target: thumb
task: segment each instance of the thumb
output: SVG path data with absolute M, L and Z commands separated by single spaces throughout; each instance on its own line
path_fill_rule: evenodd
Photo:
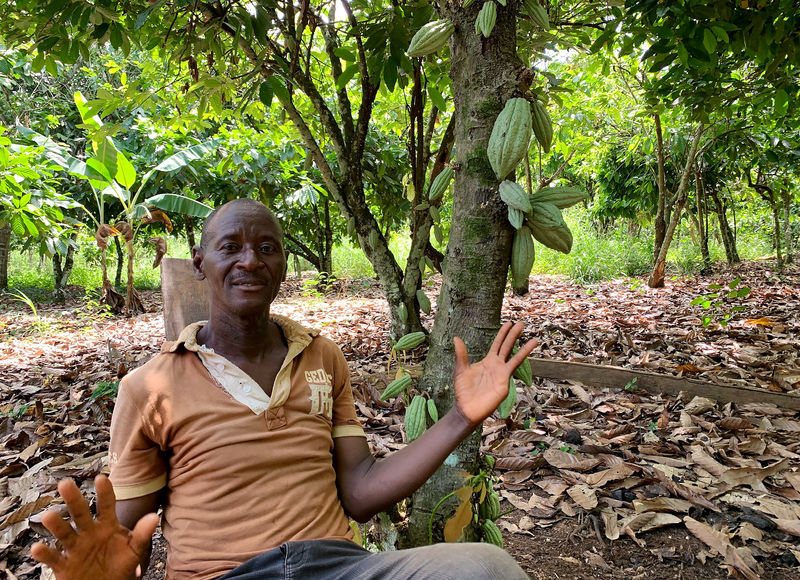
M 469 367 L 470 363 L 465 343 L 458 336 L 453 338 L 455 354 L 455 373 L 457 374 Z

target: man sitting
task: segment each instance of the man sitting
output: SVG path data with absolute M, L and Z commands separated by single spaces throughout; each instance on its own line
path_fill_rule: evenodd
M 153 513 L 164 508 L 163 532 L 168 544 L 167 579 L 172 580 L 299 578 L 526 578 L 522 570 L 504 551 L 488 544 L 442 544 L 392 552 L 371 553 L 354 544 L 348 516 L 362 522 L 413 493 L 506 396 L 511 374 L 536 345 L 532 340 L 508 360 L 523 325 L 504 324 L 485 359 L 470 365 L 463 341 L 455 338 L 454 408 L 416 440 L 383 460 L 373 458 L 355 412 L 346 360 L 333 342 L 283 317 L 268 313 L 286 273 L 282 231 L 274 215 L 260 202 L 241 198 L 216 209 L 204 223 L 200 246 L 193 249 L 193 270 L 209 287 L 209 321 L 188 326 L 176 342 L 163 345 L 162 353 L 123 379 L 112 419 L 109 458 L 111 477 L 96 479 L 98 514 L 95 520 L 74 482 L 62 481 L 58 487 L 77 529 L 50 511 L 41 520 L 63 545 L 63 552 L 39 543 L 32 548 L 33 557 L 51 567 L 59 580 L 125 580 L 142 575 L 149 559 L 150 540 L 159 519 Z

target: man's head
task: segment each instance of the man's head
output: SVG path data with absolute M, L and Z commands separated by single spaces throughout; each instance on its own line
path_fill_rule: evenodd
M 280 225 L 272 212 L 260 202 L 249 199 L 237 199 L 218 208 L 207 218 L 202 230 L 200 245 L 193 248 L 193 266 L 197 277 L 208 281 L 210 293 L 210 307 L 214 316 L 214 309 L 222 309 L 232 314 L 252 316 L 268 311 L 269 304 L 273 301 L 286 274 L 286 264 L 283 248 L 283 233 Z

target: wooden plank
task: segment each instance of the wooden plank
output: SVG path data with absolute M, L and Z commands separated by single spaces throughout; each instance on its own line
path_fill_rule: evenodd
M 185 326 L 191 323 L 208 319 L 208 288 L 205 280 L 200 281 L 194 277 L 191 259 L 164 258 L 161 263 L 161 285 L 166 337 L 168 341 L 176 340 Z
M 597 385 L 611 388 L 622 389 L 635 379 L 636 387 L 654 393 L 661 392 L 673 395 L 683 392 L 693 395 L 706 397 L 723 402 L 746 403 L 773 403 L 781 408 L 800 409 L 800 397 L 793 395 L 756 388 L 720 385 L 699 380 L 653 373 L 647 371 L 617 367 L 530 357 L 533 375 L 553 379 L 580 381 L 588 385 Z

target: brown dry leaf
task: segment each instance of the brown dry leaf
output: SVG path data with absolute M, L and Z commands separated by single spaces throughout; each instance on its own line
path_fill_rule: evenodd
M 735 535 L 737 535 L 744 541 L 756 541 L 760 542 L 763 538 L 764 533 L 749 522 L 743 522 L 740 526 Z
M 589 474 L 586 477 L 586 483 L 593 487 L 601 487 L 611 482 L 622 480 L 633 474 L 635 470 L 627 464 L 622 463 L 605 470 Z
M 552 466 L 561 469 L 567 469 L 580 472 L 583 471 L 589 471 L 601 463 L 599 459 L 576 453 L 574 454 L 555 449 L 547 449 L 542 455 L 546 462 Z
M 569 484 L 565 483 L 562 478 L 555 476 L 541 478 L 536 480 L 534 484 L 552 496 L 558 497 L 563 494 L 565 490 L 569 487 Z
M 33 514 L 38 512 L 50 505 L 55 500 L 54 496 L 41 496 L 33 502 L 26 503 L 5 518 L 0 525 L 0 530 L 25 520 Z
M 590 510 L 594 508 L 598 505 L 598 500 L 595 491 L 586 485 L 580 484 L 571 487 L 567 490 L 567 494 L 581 507 L 587 510 Z
M 733 486 L 748 485 L 755 488 L 761 489 L 763 480 L 768 477 L 772 476 L 788 468 L 789 463 L 789 459 L 785 458 L 767 467 L 761 468 L 746 467 L 729 469 L 724 473 L 720 475 L 720 480 Z
M 719 463 L 706 453 L 701 445 L 693 445 L 691 448 L 691 455 L 694 462 L 699 465 L 709 473 L 718 477 L 730 469 Z
M 706 371 L 690 363 L 680 365 L 676 367 L 676 371 L 681 373 L 696 374 L 702 373 Z
M 646 512 L 661 512 L 688 513 L 693 504 L 686 500 L 668 497 L 659 497 L 655 498 L 642 500 L 637 499 L 632 501 L 634 508 L 637 513 Z
M 783 474 L 783 476 L 792 486 L 796 490 L 800 493 L 800 473 L 796 472 L 788 472 Z
M 587 564 L 592 567 L 606 569 L 612 569 L 612 567 L 598 554 L 594 552 L 586 550 L 583 555 L 586 560 Z
M 501 475 L 501 479 L 503 483 L 518 484 L 522 483 L 528 480 L 532 475 L 534 473 L 530 470 L 523 470 L 519 471 L 509 471 Z
M 777 525 L 778 529 L 786 533 L 796 536 L 800 536 L 800 519 L 771 519 Z
M 732 566 L 743 576 L 748 580 L 760 580 L 758 575 L 744 560 L 741 553 L 736 550 L 725 533 L 715 530 L 707 524 L 698 521 L 686 515 L 683 520 L 688 530 L 696 537 L 708 546 L 715 552 L 723 557 L 728 565 Z
M 499 470 L 531 470 L 540 467 L 545 463 L 544 459 L 537 455 L 535 458 L 517 457 L 501 457 L 496 460 L 495 464 L 495 468 Z
M 716 422 L 716 425 L 721 428 L 730 431 L 736 431 L 750 429 L 754 428 L 753 424 L 746 419 L 737 417 L 727 417 Z
M 446 522 L 444 530 L 444 537 L 446 542 L 457 542 L 462 535 L 464 527 L 472 521 L 473 515 L 471 498 L 473 490 L 471 485 L 467 485 L 455 491 L 455 495 L 460 499 L 460 503 L 456 509 L 454 515 Z
M 601 512 L 601 518 L 603 519 L 605 535 L 609 540 L 615 540 L 619 538 L 620 534 L 620 529 L 618 521 L 618 515 L 616 511 L 605 509 Z

